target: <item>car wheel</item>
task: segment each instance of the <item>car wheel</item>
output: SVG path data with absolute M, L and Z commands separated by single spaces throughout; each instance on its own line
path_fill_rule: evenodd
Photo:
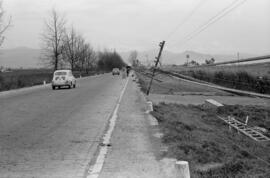
M 52 86 L 52 89 L 55 90 L 55 86 Z

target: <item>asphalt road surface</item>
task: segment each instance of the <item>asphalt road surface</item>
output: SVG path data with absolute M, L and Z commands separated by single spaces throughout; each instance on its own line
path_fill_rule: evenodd
M 113 110 L 125 82 L 121 77 L 108 74 L 81 79 L 77 83 L 77 89 L 70 89 L 52 90 L 50 86 L 38 88 L 33 90 L 27 90 L 15 92 L 0 95 L 0 178 L 4 177 L 21 178 L 25 177 L 29 178 L 40 177 L 56 178 L 60 177 L 70 178 L 83 177 L 87 168 L 87 166 L 94 156 L 97 147 L 108 122 L 109 116 Z

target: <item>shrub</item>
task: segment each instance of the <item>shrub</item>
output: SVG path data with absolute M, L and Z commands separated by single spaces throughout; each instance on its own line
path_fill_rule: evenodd
M 44 82 L 42 81 L 50 82 L 52 78 L 52 73 L 50 72 L 44 72 L 40 73 L 34 72 L 30 72 L 24 73 L 14 72 L 14 73 L 4 76 L 0 76 L 0 91 L 8 90 L 13 89 L 19 88 L 36 85 L 41 84 Z

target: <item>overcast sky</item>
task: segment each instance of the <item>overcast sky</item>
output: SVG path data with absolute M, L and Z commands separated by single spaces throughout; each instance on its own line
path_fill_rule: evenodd
M 12 15 L 12 26 L 6 34 L 6 40 L 1 48 L 11 48 L 23 46 L 34 48 L 41 48 L 40 34 L 44 28 L 44 20 L 48 15 L 49 11 L 53 8 L 66 16 L 69 27 L 71 24 L 97 49 L 101 49 L 106 48 L 120 51 L 157 49 L 159 41 L 163 40 L 167 41 L 165 49 L 176 52 L 181 52 L 187 50 L 210 53 L 236 53 L 238 50 L 240 53 L 263 54 L 270 52 L 270 0 L 248 0 L 236 9 L 195 37 L 186 44 L 183 39 L 201 25 L 235 0 L 5 0 L 3 5 L 7 15 Z M 198 7 L 190 18 L 168 38 L 169 33 L 174 30 L 178 24 L 182 24 L 187 17 L 192 11 L 194 7 Z

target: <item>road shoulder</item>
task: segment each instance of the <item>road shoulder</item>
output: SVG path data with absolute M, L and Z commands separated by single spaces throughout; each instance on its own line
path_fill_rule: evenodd
M 124 95 L 119 111 L 115 129 L 112 137 L 111 146 L 107 155 L 104 166 L 101 173 L 99 177 L 103 178 L 112 177 L 149 177 L 149 178 L 153 177 L 157 178 L 159 177 L 163 177 L 161 173 L 160 164 L 155 153 L 156 152 L 153 146 L 153 142 L 150 135 L 149 130 L 149 124 L 145 114 L 145 102 L 140 94 L 135 82 L 130 82 Z

